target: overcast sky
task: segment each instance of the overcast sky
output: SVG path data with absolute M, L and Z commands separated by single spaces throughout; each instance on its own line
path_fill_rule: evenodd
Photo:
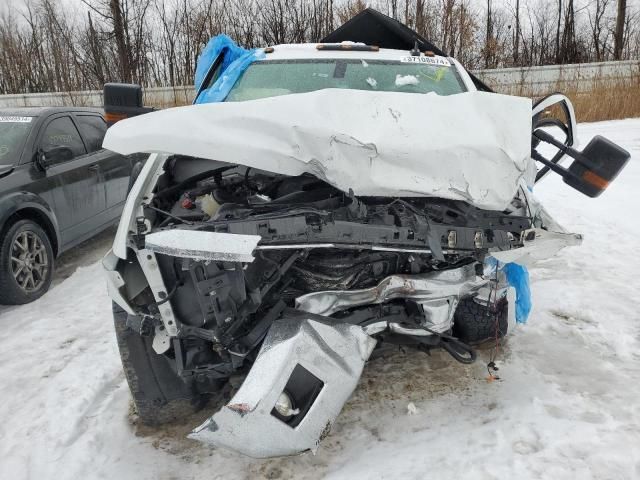
M 83 4 L 81 0 L 53 0 L 57 3 L 63 6 L 67 15 L 72 15 L 76 16 L 80 19 L 86 18 L 87 6 Z M 29 0 L 0 0 L 0 12 L 11 10 L 15 12 L 19 12 Z M 576 11 L 595 4 L 595 0 L 575 0 L 575 5 Z M 494 7 L 515 5 L 515 0 L 493 0 Z M 533 5 L 546 3 L 550 0 L 521 0 L 521 9 L 526 5 Z M 640 0 L 627 0 L 628 8 L 635 10 L 640 6 Z M 470 0 L 471 4 L 475 4 L 482 9 L 486 9 L 486 0 Z M 611 12 L 615 12 L 615 6 L 616 0 L 613 0 Z M 166 3 L 171 4 L 171 0 Z M 370 4 L 376 2 L 366 2 Z M 512 8 L 507 9 L 512 11 Z

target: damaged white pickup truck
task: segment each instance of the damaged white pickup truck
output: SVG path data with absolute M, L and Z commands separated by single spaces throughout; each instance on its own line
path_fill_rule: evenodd
M 122 154 L 151 153 L 130 192 L 111 252 L 104 259 L 124 368 L 140 418 L 151 425 L 172 420 L 202 406 L 230 377 L 247 376 L 231 400 L 193 433 L 192 438 L 261 458 L 316 450 L 358 382 L 365 362 L 382 344 L 401 344 L 420 352 L 440 347 L 465 364 L 476 359 L 472 344 L 505 335 L 516 318 L 516 293 L 503 265 L 547 258 L 564 246 L 580 243 L 580 235 L 565 232 L 546 212 L 531 193 L 535 182 L 549 169 L 563 175 L 567 184 L 596 197 L 626 164 L 628 153 L 598 136 L 581 153 L 573 149 L 575 119 L 569 101 L 557 94 L 532 107 L 531 100 L 478 91 L 470 75 L 453 59 L 427 52 L 381 49 L 361 44 L 281 45 L 240 54 L 225 70 L 216 59 L 201 79 L 198 97 L 211 95 L 215 102 L 159 111 L 116 123 L 108 132 L 104 147 Z M 552 144 L 558 153 L 550 159 L 544 156 L 539 143 Z M 567 116 L 564 122 L 546 115 L 552 105 Z M 568 169 L 559 164 L 567 155 L 575 159 Z M 562 142 L 547 132 L 554 128 L 563 132 Z

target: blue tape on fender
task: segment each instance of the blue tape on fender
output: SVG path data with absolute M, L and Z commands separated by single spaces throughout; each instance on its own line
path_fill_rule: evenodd
M 223 55 L 220 75 L 213 85 L 200 93 L 194 103 L 198 104 L 224 101 L 233 86 L 250 64 L 254 61 L 264 57 L 264 52 L 260 49 L 247 50 L 239 46 L 227 35 L 220 34 L 210 40 L 198 58 L 194 82 L 196 93 L 200 88 L 211 67 L 219 56 Z
M 525 267 L 515 263 L 506 263 L 502 269 L 506 276 L 508 282 L 516 291 L 516 323 L 526 323 L 532 307 L 531 294 L 529 282 L 529 275 L 527 270 Z

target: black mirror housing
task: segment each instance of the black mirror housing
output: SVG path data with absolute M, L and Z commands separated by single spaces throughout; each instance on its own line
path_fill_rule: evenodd
M 552 171 L 562 176 L 564 182 L 582 193 L 592 198 L 600 195 L 618 175 L 630 158 L 629 152 L 606 138 L 598 135 L 592 139 L 582 152 L 576 150 L 563 144 L 541 128 L 533 131 L 531 158 L 542 163 Z M 559 148 L 561 154 L 565 154 L 575 160 L 568 169 L 561 166 L 553 159 L 546 158 L 537 151 L 536 147 L 539 142 L 544 142 Z
M 39 165 L 43 170 L 52 165 L 73 159 L 73 151 L 69 147 L 61 146 L 55 146 L 41 152 L 39 160 Z
M 588 144 L 574 161 L 568 169 L 569 175 L 564 177 L 564 182 L 577 190 L 590 197 L 598 197 L 618 175 L 630 159 L 629 152 L 604 137 L 596 135 Z
M 109 127 L 120 120 L 135 116 L 153 111 L 155 109 L 143 106 L 143 98 L 141 86 L 136 84 L 112 83 L 108 83 L 104 85 L 103 96 L 105 119 Z

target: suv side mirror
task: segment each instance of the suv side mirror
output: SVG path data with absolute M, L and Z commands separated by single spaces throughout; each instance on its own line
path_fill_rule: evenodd
M 45 170 L 52 165 L 70 160 L 73 158 L 73 151 L 69 147 L 61 146 L 54 146 L 46 150 L 40 150 L 35 161 L 41 170 Z

